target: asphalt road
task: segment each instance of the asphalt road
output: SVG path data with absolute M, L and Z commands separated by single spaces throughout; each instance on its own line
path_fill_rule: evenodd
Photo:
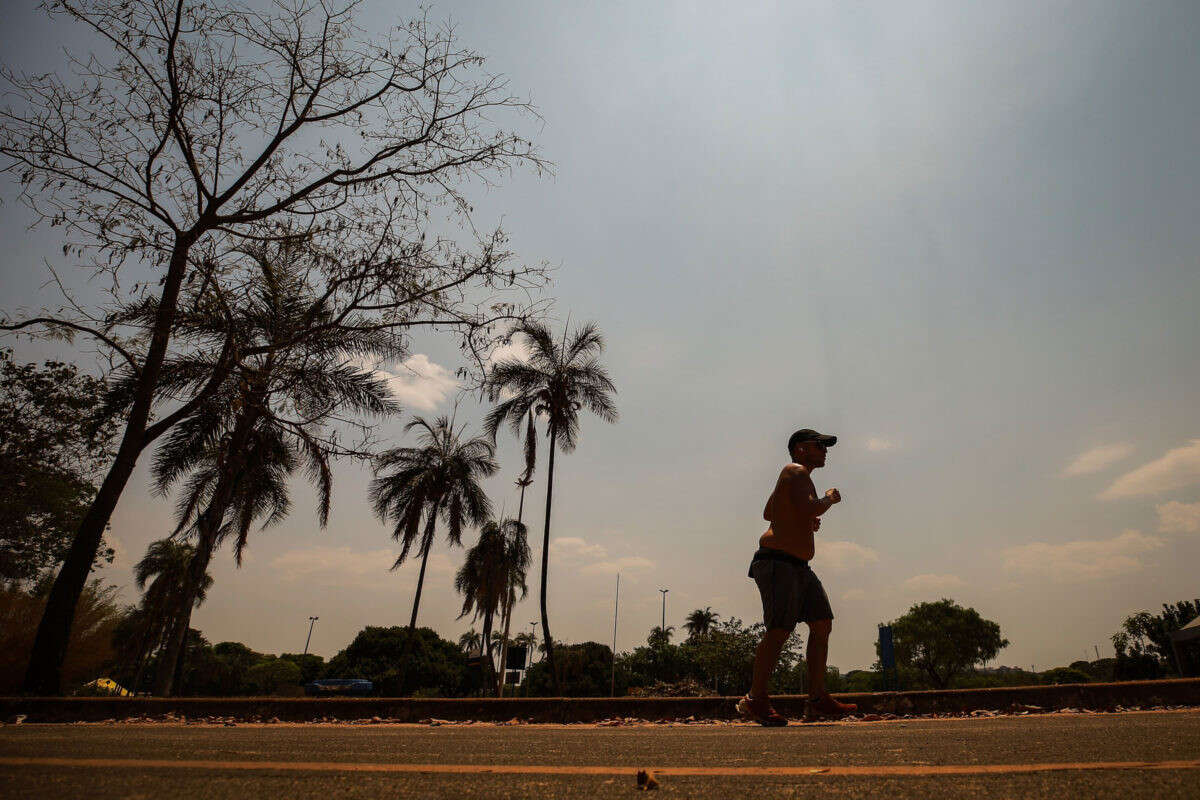
M 1062 715 L 795 725 L 780 730 L 744 725 L 649 725 L 630 727 L 531 725 L 240 725 L 235 727 L 163 724 L 7 725 L 0 729 L 0 797 L 149 798 L 340 797 L 589 798 L 627 797 L 636 790 L 635 773 L 640 767 L 656 772 L 662 796 L 707 798 L 754 797 L 931 798 L 1200 797 L 1200 711 Z

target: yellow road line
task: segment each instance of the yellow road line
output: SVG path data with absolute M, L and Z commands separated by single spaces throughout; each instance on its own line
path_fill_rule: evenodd
M 0 766 L 41 766 L 95 768 L 231 770 L 262 770 L 308 772 L 359 772 L 447 774 L 596 775 L 627 775 L 646 765 L 614 766 L 358 763 L 334 762 L 181 760 L 37 757 L 0 757 Z M 1150 769 L 1155 770 L 1179 770 L 1200 768 L 1200 759 L 1160 761 L 1068 762 L 1017 764 L 942 765 L 784 766 L 648 767 L 658 775 L 736 777 L 759 776 L 920 776 L 1029 773 L 1057 771 Z

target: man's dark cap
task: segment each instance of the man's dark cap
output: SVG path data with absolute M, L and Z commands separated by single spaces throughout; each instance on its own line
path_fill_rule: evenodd
M 834 446 L 837 441 L 837 436 L 822 434 L 812 429 L 802 429 L 795 432 L 789 437 L 788 444 L 788 450 L 790 454 L 796 443 L 810 441 L 819 443 L 823 445 L 827 448 Z

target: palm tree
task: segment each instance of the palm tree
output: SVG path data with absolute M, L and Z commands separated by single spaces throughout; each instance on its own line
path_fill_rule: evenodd
M 472 613 L 474 619 L 483 618 L 483 641 L 486 648 L 487 662 L 494 665 L 494 646 L 499 641 L 503 652 L 507 638 L 509 610 L 516 599 L 515 594 L 518 588 L 527 592 L 525 577 L 531 557 L 524 524 L 511 519 L 498 521 L 490 520 L 481 527 L 478 543 L 468 550 L 463 564 L 456 575 L 455 588 L 465 597 L 460 617 Z M 496 613 L 501 612 L 505 620 L 505 630 L 502 637 L 491 631 Z M 502 652 L 501 671 L 504 657 Z
M 610 423 L 617 420 L 618 414 L 611 396 L 617 389 L 597 357 L 603 349 L 603 338 L 595 324 L 586 324 L 569 337 L 565 329 L 561 345 L 555 341 L 547 327 L 537 322 L 527 322 L 515 330 L 528 340 L 531 352 L 528 361 L 510 359 L 499 362 L 493 367 L 488 384 L 490 400 L 495 401 L 508 391 L 514 395 L 500 403 L 487 415 L 485 428 L 494 442 L 498 428 L 507 421 L 518 436 L 527 417 L 546 417 L 549 446 L 540 589 L 540 601 L 543 636 L 556 692 L 561 694 L 548 620 L 547 601 L 549 540 L 551 523 L 555 451 L 560 448 L 565 454 L 575 450 L 579 434 L 579 411 L 586 408 Z
M 660 626 L 655 626 L 651 631 L 647 639 L 648 645 L 652 648 L 656 649 L 664 647 L 670 643 L 670 638 L 675 630 L 674 626 L 667 626 L 665 629 Z
M 690 613 L 684 626 L 687 630 L 689 640 L 698 639 L 708 635 L 715 625 L 720 615 L 712 611 L 710 606 L 703 609 L 697 609 Z
M 143 593 L 137 612 L 140 618 L 135 672 L 131 686 L 134 692 L 139 690 L 144 669 L 151 654 L 162 646 L 166 635 L 172 628 L 171 612 L 182 604 L 180 597 L 195 549 L 189 545 L 168 538 L 152 542 L 143 557 L 135 566 L 134 575 L 137 588 Z M 195 594 L 192 606 L 198 608 L 204 601 L 214 579 L 206 573 Z
M 288 478 L 301 468 L 318 489 L 318 520 L 323 527 L 329 516 L 332 474 L 329 459 L 346 451 L 327 430 L 331 422 L 348 422 L 358 415 L 385 416 L 398 410 L 385 383 L 359 361 L 375 357 L 393 357 L 404 351 L 398 336 L 383 331 L 347 332 L 319 300 L 320 289 L 310 284 L 305 262 L 288 250 L 268 256 L 265 251 L 254 253 L 261 279 L 248 287 L 233 307 L 215 301 L 201 285 L 180 311 L 173 336 L 196 343 L 192 350 L 166 360 L 160 373 L 159 392 L 163 399 L 187 397 L 212 373 L 212 354 L 206 346 L 216 336 L 232 335 L 245 355 L 206 401 L 196 404 L 164 437 L 153 462 L 154 490 L 164 495 L 183 484 L 177 503 L 177 526 L 172 536 L 194 539 L 194 553 L 180 592 L 156 678 L 156 694 L 169 695 L 196 596 L 215 550 L 229 537 L 235 538 L 235 554 L 239 565 L 251 527 L 261 521 L 263 529 L 284 519 L 290 508 Z M 138 377 L 126 373 L 114 381 L 105 403 L 114 414 L 126 406 Z M 153 305 L 124 309 L 125 318 L 133 321 L 156 312 Z
M 501 601 L 501 610 L 504 628 L 501 638 L 500 678 L 497 690 L 498 696 L 503 696 L 504 678 L 507 671 L 507 655 L 510 644 L 509 634 L 515 603 L 525 598 L 528 592 L 527 575 L 532 558 L 531 550 L 528 545 L 526 528 L 519 520 L 508 527 L 503 558 L 505 577 L 505 583 Z
M 478 652 L 481 648 L 482 637 L 473 627 L 470 630 L 459 636 L 458 643 L 460 649 L 465 653 L 469 654 L 473 652 Z
M 463 440 L 450 419 L 442 415 L 433 424 L 417 415 L 405 428 L 406 432 L 419 428 L 418 446 L 391 449 L 378 458 L 368 493 L 374 510 L 384 522 L 394 521 L 393 538 L 401 543 L 401 551 L 391 569 L 396 569 L 409 557 L 415 543 L 421 564 L 409 627 L 410 635 L 415 629 L 427 563 L 439 515 L 447 526 L 446 537 L 451 545 L 460 546 L 464 524 L 482 525 L 490 515 L 491 505 L 479 482 L 494 473 L 499 468 L 494 458 L 494 447 L 487 439 L 480 437 Z M 423 533 L 419 530 L 423 513 L 426 519 Z

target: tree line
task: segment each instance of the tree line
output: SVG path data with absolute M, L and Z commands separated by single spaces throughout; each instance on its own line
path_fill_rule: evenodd
M 140 457 L 153 453 L 153 489 L 176 500 L 174 539 L 192 548 L 169 596 L 150 600 L 142 639 L 156 643 L 156 692 L 170 695 L 192 610 L 206 591 L 208 562 L 227 543 L 239 560 L 253 530 L 276 524 L 290 514 L 289 482 L 300 475 L 317 488 L 319 523 L 328 520 L 333 460 L 356 459 L 375 468 L 370 499 L 401 545 L 397 565 L 413 554 L 423 562 L 409 630 L 415 631 L 425 564 L 438 522 L 456 545 L 465 526 L 489 531 L 462 577 L 468 613 L 505 622 L 525 578 L 496 573 L 493 555 L 527 562 L 522 520 L 496 520 L 478 481 L 493 473 L 496 430 L 508 420 L 526 437 L 522 492 L 532 478 L 537 424 L 543 420 L 549 442 L 544 545 L 549 541 L 555 453 L 575 448 L 581 410 L 615 421 L 614 386 L 597 357 L 604 341 L 594 324 L 554 337 L 546 325 L 548 268 L 519 262 L 501 229 L 480 229 L 466 188 L 490 185 L 522 165 L 542 173 L 550 166 L 517 125 L 538 113 L 456 37 L 454 26 L 420 15 L 372 36 L 356 24 L 357 5 L 277 5 L 264 9 L 187 0 L 53 0 L 45 12 L 80 27 L 96 43 L 85 70 L 35 75 L 0 69 L 10 103 L 0 110 L 0 169 L 17 180 L 20 199 L 40 225 L 62 229 L 63 258 L 101 287 L 100 299 L 76 297 L 56 269 L 51 274 L 63 297 L 59 308 L 0 321 L 0 330 L 89 343 L 103 374 L 82 392 L 103 399 L 94 413 L 78 415 L 92 425 L 81 485 L 48 487 L 40 499 L 11 493 L 4 502 L 34 504 L 61 523 L 53 564 L 23 686 L 39 695 L 59 693 L 73 625 L 113 511 Z M 402 413 L 374 366 L 408 358 L 418 336 L 451 336 L 464 356 L 457 379 L 498 403 L 488 421 L 490 441 L 468 435 L 451 420 L 414 418 L 405 430 L 419 433 L 416 447 L 390 447 L 374 438 L 378 421 Z M 515 337 L 527 339 L 530 358 L 492 362 L 494 351 Z M 542 637 L 551 641 L 546 595 L 548 555 L 542 547 Z M 5 543 L 47 553 L 31 528 Z M 46 483 L 73 453 L 44 456 Z

